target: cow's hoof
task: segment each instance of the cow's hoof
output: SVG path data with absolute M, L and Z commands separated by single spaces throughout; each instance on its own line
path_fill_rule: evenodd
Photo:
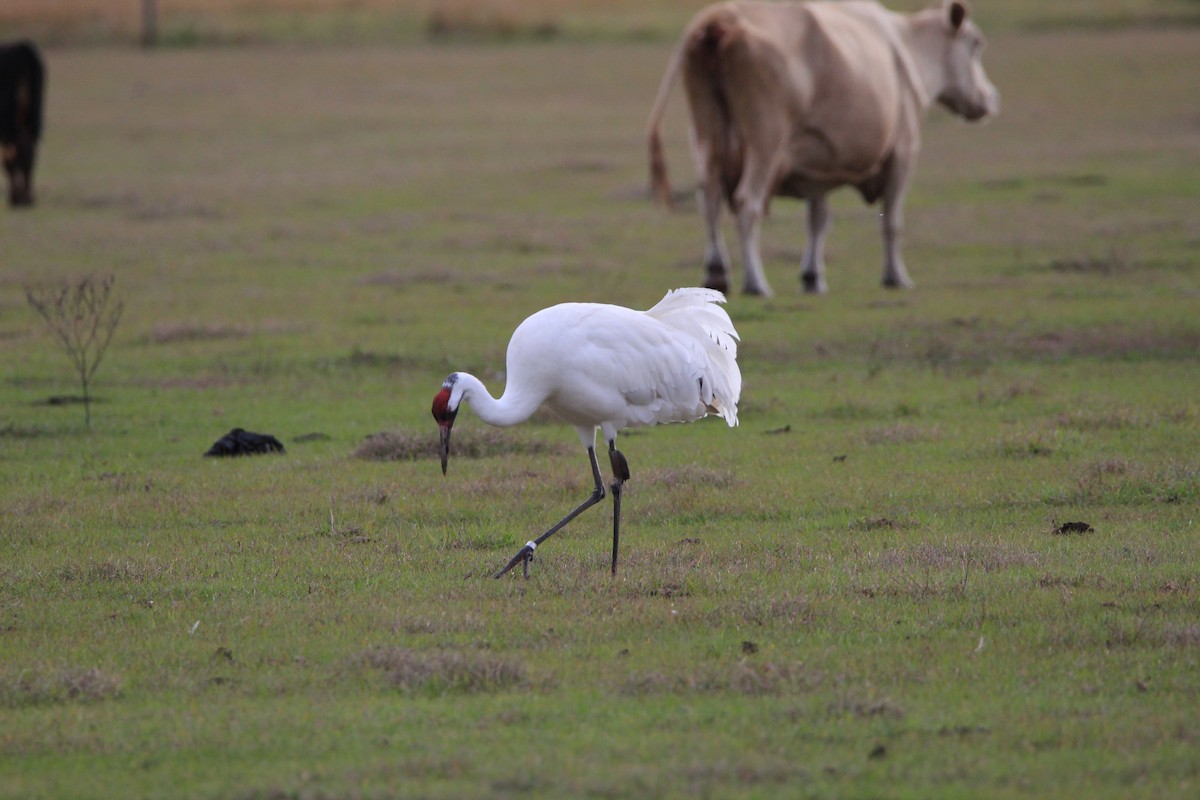
M 900 280 L 885 278 L 882 282 L 882 287 L 889 289 L 911 289 L 915 288 L 915 283 L 910 280 Z
M 729 286 L 724 269 L 719 269 L 707 268 L 706 275 L 705 287 L 711 289 L 719 291 L 727 295 L 729 291 Z
M 801 279 L 803 291 L 810 294 L 824 294 L 828 291 L 826 283 L 815 275 L 807 274 L 802 274 Z

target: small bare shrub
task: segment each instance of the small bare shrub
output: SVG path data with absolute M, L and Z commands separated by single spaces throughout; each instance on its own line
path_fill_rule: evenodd
M 124 307 L 123 301 L 115 299 L 112 294 L 115 277 L 111 275 L 103 278 L 88 275 L 74 280 L 67 280 L 58 286 L 26 287 L 27 301 L 43 319 L 70 359 L 79 377 L 85 411 L 85 424 L 90 428 L 91 381 L 114 334 Z

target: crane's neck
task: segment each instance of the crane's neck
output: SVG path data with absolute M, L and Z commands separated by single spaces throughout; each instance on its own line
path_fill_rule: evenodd
M 461 389 L 462 401 L 468 404 L 479 418 L 486 423 L 502 427 L 514 425 L 527 420 L 538 408 L 544 398 L 522 391 L 511 383 L 506 386 L 505 391 L 499 399 L 494 398 L 480 380 L 469 373 L 458 372 L 457 384 Z

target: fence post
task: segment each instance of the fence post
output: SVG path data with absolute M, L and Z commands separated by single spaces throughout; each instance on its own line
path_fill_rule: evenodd
M 145 47 L 152 47 L 156 45 L 157 41 L 157 0 L 141 0 L 142 44 Z

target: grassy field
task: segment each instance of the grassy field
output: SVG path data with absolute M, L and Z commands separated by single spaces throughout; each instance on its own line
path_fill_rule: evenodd
M 568 298 L 649 307 L 669 288 L 700 282 L 701 227 L 692 207 L 666 214 L 645 197 L 643 127 L 670 45 L 637 37 L 500 45 L 48 49 L 49 109 L 34 211 L 0 210 L 0 796 L 250 798 L 520 797 L 1195 797 L 1199 784 L 1200 265 L 1197 28 L 1144 26 L 1030 30 L 1013 23 L 992 36 L 986 62 L 1005 104 L 993 124 L 972 128 L 933 110 L 908 211 L 907 259 L 917 290 L 881 290 L 877 211 L 839 194 L 829 246 L 829 296 L 799 294 L 802 208 L 777 201 L 763 235 L 774 300 L 730 297 L 746 380 L 737 430 L 713 420 L 628 433 L 621 444 L 630 461 L 620 577 L 608 576 L 609 507 L 590 511 L 540 548 L 530 581 L 488 578 L 524 542 L 586 496 L 591 482 L 573 431 L 545 418 L 496 436 L 464 411 L 447 478 L 440 474 L 429 402 L 447 372 L 468 368 L 500 390 L 507 335 L 531 311 Z M 126 311 L 96 379 L 90 430 L 79 405 L 46 402 L 78 391 L 66 358 L 25 301 L 25 287 L 89 273 L 113 274 Z M 279 436 L 286 455 L 219 461 L 200 454 L 235 425 Z M 681 97 L 666 124 L 676 185 L 691 180 Z M 1065 522 L 1088 522 L 1089 533 L 1054 533 Z

